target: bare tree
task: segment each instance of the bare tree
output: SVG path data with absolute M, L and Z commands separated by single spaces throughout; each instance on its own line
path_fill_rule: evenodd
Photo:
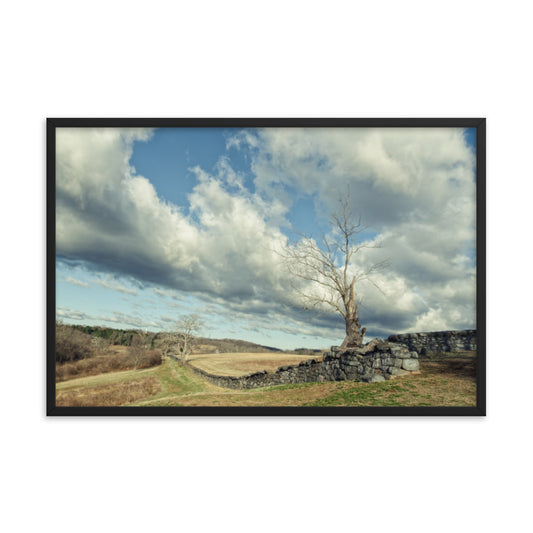
M 346 336 L 340 348 L 361 346 L 367 328 L 361 328 L 359 320 L 359 311 L 360 301 L 357 297 L 356 284 L 366 280 L 370 282 L 378 288 L 375 282 L 371 280 L 372 275 L 388 266 L 388 261 L 382 261 L 364 269 L 357 271 L 353 268 L 352 262 L 354 255 L 364 248 L 376 248 L 380 245 L 362 242 L 357 237 L 367 228 L 362 226 L 360 218 L 356 220 L 350 208 L 349 195 L 339 199 L 339 207 L 330 217 L 331 232 L 329 236 L 324 235 L 319 246 L 315 240 L 309 236 L 303 235 L 299 243 L 287 249 L 283 254 L 288 269 L 291 274 L 309 283 L 295 287 L 305 308 L 324 310 L 328 309 L 341 314 L 346 323 Z
M 202 326 L 202 322 L 199 316 L 195 314 L 189 314 L 181 317 L 177 320 L 174 327 L 174 331 L 168 332 L 163 335 L 161 340 L 160 347 L 163 356 L 174 355 L 184 364 L 195 347 L 196 337 Z
M 165 332 L 157 335 L 157 345 L 161 352 L 161 355 L 165 357 L 170 356 L 175 356 L 179 355 L 179 348 L 178 335 L 173 332 Z
M 200 317 L 195 314 L 188 314 L 179 318 L 177 322 L 177 330 L 179 341 L 179 347 L 182 361 L 186 362 L 188 357 L 194 348 L 196 343 L 196 337 L 202 325 Z

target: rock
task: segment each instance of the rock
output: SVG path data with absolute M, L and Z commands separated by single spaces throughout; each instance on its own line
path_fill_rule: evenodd
M 418 371 L 419 369 L 419 361 L 416 359 L 404 359 L 402 365 L 401 369 L 402 368 L 408 371 Z
M 394 354 L 401 353 L 403 353 L 406 349 L 404 345 L 399 343 L 389 343 L 390 352 Z
M 371 378 L 371 382 L 373 383 L 377 382 L 381 382 L 385 381 L 385 379 L 382 375 L 378 374 L 376 374 Z
M 352 367 L 350 367 L 345 370 L 346 380 L 354 380 L 357 376 L 355 369 Z
M 393 376 L 399 376 L 408 375 L 406 374 L 410 373 L 405 370 L 399 369 L 401 368 L 392 367 L 391 369 L 390 367 L 389 373 Z
M 394 353 L 395 357 L 399 359 L 407 359 L 411 357 L 410 354 L 410 352 L 406 349 L 405 348 L 401 351 L 397 351 L 399 352 Z
M 362 354 L 367 354 L 373 352 L 384 351 L 388 351 L 389 347 L 389 343 L 380 339 L 373 339 L 373 340 L 359 348 L 358 351 Z
M 361 350 L 358 348 L 348 348 L 343 352 L 343 356 L 353 356 L 351 357 L 357 356 L 361 357 Z

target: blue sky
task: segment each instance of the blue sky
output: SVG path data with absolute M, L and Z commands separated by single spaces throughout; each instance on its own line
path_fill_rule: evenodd
M 139 175 L 148 176 L 161 198 L 178 206 L 188 212 L 187 194 L 191 193 L 197 182 L 196 174 L 191 169 L 198 165 L 208 172 L 216 173 L 222 153 L 228 158 L 233 170 L 242 175 L 244 187 L 251 193 L 255 192 L 253 174 L 250 163 L 251 158 L 246 151 L 234 150 L 226 150 L 226 144 L 231 137 L 236 135 L 239 130 L 228 128 L 161 128 L 156 130 L 148 143 L 142 142 L 135 143 L 131 163 Z M 315 204 L 320 208 L 318 195 L 305 194 L 292 187 L 288 187 L 286 192 L 292 199 L 291 209 L 287 214 L 287 221 L 300 232 L 310 232 L 316 230 L 316 217 Z M 328 215 L 319 211 L 321 216 Z
M 282 348 L 308 347 L 321 348 L 343 341 L 342 316 L 305 312 L 291 289 L 293 285 L 280 260 L 280 251 L 296 244 L 303 233 L 317 237 L 328 230 L 328 215 L 337 208 L 339 196 L 349 191 L 351 206 L 369 228 L 359 236 L 365 243 L 382 245 L 372 253 L 364 249 L 354 262 L 354 272 L 386 257 L 392 265 L 371 284 L 360 284 L 361 318 L 370 336 L 385 336 L 397 332 L 475 327 L 475 143 L 475 130 L 448 129 L 222 129 L 218 128 L 104 129 L 64 128 L 57 134 L 57 316 L 65 322 L 153 330 L 171 329 L 178 317 L 193 312 L 204 318 L 203 335 L 218 338 L 238 338 Z

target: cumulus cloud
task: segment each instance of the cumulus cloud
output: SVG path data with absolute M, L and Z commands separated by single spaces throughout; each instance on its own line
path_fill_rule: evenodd
M 141 284 L 150 284 L 180 291 L 207 294 L 235 301 L 253 298 L 276 299 L 282 290 L 282 274 L 277 266 L 280 259 L 273 250 L 286 240 L 278 228 L 268 224 L 267 219 L 276 212 L 276 201 L 267 205 L 258 197 L 247 193 L 233 194 L 228 190 L 228 182 L 238 183 L 237 175 L 224 160 L 217 166 L 215 175 L 210 175 L 198 167 L 193 170 L 199 182 L 190 195 L 190 214 L 186 215 L 175 206 L 159 198 L 152 184 L 144 176 L 137 175 L 129 163 L 134 142 L 148 138 L 148 133 L 131 131 L 124 135 L 121 130 L 59 129 L 57 140 L 57 251 L 60 261 L 89 263 L 105 272 L 126 277 Z M 97 282 L 109 288 L 127 293 L 134 293 L 109 277 Z
M 57 211 L 56 234 L 57 251 L 59 258 L 72 261 L 79 260 L 97 265 L 106 270 L 146 281 L 171 283 L 174 272 L 170 265 L 188 269 L 195 259 L 186 251 L 191 248 L 197 236 L 195 229 L 188 224 L 177 208 L 159 199 L 153 186 L 147 179 L 136 174 L 129 162 L 134 142 L 148 139 L 151 133 L 143 130 L 102 129 L 57 129 L 57 171 L 56 184 Z

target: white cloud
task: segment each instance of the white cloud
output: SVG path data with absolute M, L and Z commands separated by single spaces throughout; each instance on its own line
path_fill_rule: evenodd
M 92 318 L 82 311 L 70 309 L 63 306 L 58 306 L 56 310 L 56 319 L 61 320 L 73 320 L 77 321 L 84 320 Z
M 125 287 L 119 283 L 112 280 L 109 276 L 104 279 L 95 280 L 96 283 L 104 287 L 126 294 L 134 295 L 137 294 L 137 291 L 133 289 L 129 289 Z
M 115 323 L 123 325 L 127 327 L 140 328 L 154 328 L 161 329 L 161 324 L 152 320 L 147 320 L 140 317 L 131 315 L 118 311 L 114 311 L 111 316 L 100 316 L 96 318 L 103 321 Z
M 198 168 L 193 169 L 199 181 L 189 198 L 191 216 L 186 216 L 175 206 L 160 199 L 153 186 L 146 178 L 136 175 L 129 164 L 133 141 L 147 138 L 147 132 L 121 134 L 121 130 L 59 130 L 57 138 L 58 162 L 57 185 L 57 248 L 59 257 L 71 261 L 81 260 L 96 265 L 101 269 L 149 283 L 190 292 L 202 292 L 238 299 L 268 292 L 280 281 L 279 257 L 272 251 L 284 237 L 277 228 L 268 225 L 266 219 L 270 213 L 277 214 L 275 201 L 272 210 L 258 197 L 247 194 L 231 194 L 226 187 L 227 181 L 238 180 L 226 161 L 219 165 L 215 177 Z M 107 278 L 99 284 L 128 294 L 134 292 Z
M 87 288 L 90 287 L 90 284 L 76 279 L 69 276 L 64 280 L 68 283 Z
M 176 207 L 160 201 L 151 183 L 143 177 L 136 175 L 129 163 L 134 140 L 147 140 L 150 134 L 146 130 L 105 129 L 57 129 L 57 221 L 56 232 L 58 256 L 69 259 L 81 259 L 113 271 L 138 277 L 142 272 L 145 281 L 158 282 L 164 273 L 171 278 L 170 266 L 177 268 L 190 268 L 195 258 L 189 252 L 198 238 L 198 232 L 186 220 Z
M 152 291 L 157 295 L 163 298 L 169 298 L 182 301 L 184 299 L 182 295 L 181 296 L 178 292 L 171 290 L 164 290 L 157 288 L 152 288 Z

